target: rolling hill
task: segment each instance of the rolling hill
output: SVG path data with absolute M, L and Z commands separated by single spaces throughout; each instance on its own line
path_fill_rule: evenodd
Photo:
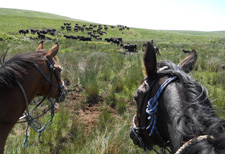
M 57 15 L 54 14 L 41 12 L 28 10 L 15 9 L 1 8 L 0 9 L 0 15 L 3 16 L 17 16 L 29 18 L 31 17 L 38 18 L 45 18 L 50 19 L 61 20 L 74 21 L 76 20 L 68 17 Z
M 70 22 L 74 24 L 77 23 L 82 25 L 83 24 L 90 24 L 90 22 L 81 20 L 74 19 L 67 17 L 48 13 L 33 11 L 28 10 L 12 9 L 4 8 L 0 8 L 0 35 L 3 34 L 8 35 L 6 34 L 12 35 L 10 34 L 16 35 L 18 34 L 18 30 L 21 29 L 26 29 L 37 28 L 41 29 L 45 28 L 54 27 L 60 30 L 60 26 L 65 22 Z M 157 33 L 160 35 L 168 34 L 174 35 L 172 34 L 178 35 L 201 36 L 220 37 L 224 37 L 225 35 L 225 31 L 215 32 L 211 32 L 189 31 L 164 31 L 154 30 L 144 29 L 132 28 L 132 32 L 125 36 L 125 38 L 130 39 L 134 39 L 141 38 L 139 39 L 151 38 L 150 35 L 154 35 Z M 112 31 L 112 34 L 116 32 Z M 131 25 L 126 25 L 129 26 Z

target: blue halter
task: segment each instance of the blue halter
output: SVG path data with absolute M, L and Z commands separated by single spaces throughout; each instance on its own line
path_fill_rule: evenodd
M 156 130 L 157 134 L 159 134 L 157 128 L 155 127 L 156 125 L 156 112 L 158 108 L 158 99 L 162 93 L 163 91 L 167 86 L 169 84 L 176 79 L 175 75 L 174 77 L 171 77 L 164 82 L 158 90 L 154 97 L 149 100 L 147 105 L 146 112 L 149 116 L 148 115 L 148 120 L 150 120 L 150 123 L 146 129 L 147 130 L 151 129 L 150 130 L 149 136 L 151 136 L 152 135 L 154 130 Z
M 147 117 L 150 122 L 150 124 L 146 127 L 148 128 L 144 127 L 139 128 L 135 123 L 135 116 L 137 115 L 134 115 L 133 120 L 133 126 L 132 130 L 140 142 L 143 144 L 145 152 L 146 153 L 146 147 L 144 142 L 143 141 L 142 137 L 137 134 L 137 131 L 140 129 L 150 130 L 149 136 L 151 136 L 155 130 L 158 135 L 160 138 L 165 144 L 162 148 L 162 153 L 165 154 L 167 149 L 171 154 L 170 150 L 165 147 L 167 143 L 161 136 L 157 129 L 156 124 L 156 114 L 158 107 L 158 100 L 164 89 L 172 82 L 178 77 L 174 76 L 166 80 L 160 87 L 156 93 L 154 97 L 149 100 L 147 105 L 146 112 L 149 116 Z M 153 147 L 151 149 L 147 149 L 148 150 L 152 150 L 156 153 L 159 154 Z M 148 88 L 147 88 L 148 90 L 149 86 L 146 82 Z

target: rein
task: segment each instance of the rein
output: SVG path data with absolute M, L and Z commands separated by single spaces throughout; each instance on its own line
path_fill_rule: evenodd
M 140 135 L 138 135 L 139 130 L 143 130 L 148 131 L 149 129 L 149 138 L 153 133 L 155 131 L 159 137 L 163 142 L 164 144 L 162 147 L 162 153 L 165 153 L 165 150 L 169 151 L 170 154 L 172 152 L 167 148 L 165 147 L 168 145 L 169 141 L 166 142 L 162 137 L 159 132 L 156 126 L 156 122 L 157 118 L 156 119 L 156 114 L 158 107 L 158 100 L 160 96 L 163 92 L 166 87 L 176 79 L 176 76 L 173 76 L 166 80 L 160 87 L 153 98 L 152 98 L 148 101 L 146 109 L 146 112 L 149 116 L 146 118 L 150 121 L 148 126 L 146 127 L 138 127 L 135 123 L 135 119 L 136 115 L 134 115 L 133 120 L 133 125 L 132 130 L 137 138 L 138 138 L 139 142 L 142 143 L 146 154 L 146 149 L 148 150 L 152 150 L 156 153 L 159 154 L 152 146 L 151 149 L 147 149 L 143 139 Z M 148 91 L 150 88 L 150 87 L 147 82 L 144 82 L 146 85 Z
M 176 152 L 175 154 L 181 154 L 183 151 L 184 150 L 194 143 L 195 142 L 199 142 L 207 139 L 208 137 L 213 138 L 212 136 L 206 135 L 202 135 L 200 136 L 196 137 L 198 138 L 193 138 L 188 141 L 181 146 Z
M 22 122 L 27 122 L 26 132 L 25 134 L 25 138 L 23 142 L 23 146 L 26 147 L 28 146 L 28 139 L 29 135 L 28 128 L 31 126 L 33 129 L 34 130 L 39 133 L 39 134 L 38 138 L 40 143 L 42 143 L 41 139 L 40 138 L 42 134 L 42 132 L 48 128 L 50 126 L 51 126 L 54 116 L 54 108 L 55 108 L 54 106 L 56 101 L 53 103 L 51 99 L 49 97 L 48 99 L 51 104 L 51 117 L 49 121 L 44 125 L 42 127 L 42 124 L 40 122 L 36 121 L 37 117 L 33 118 L 30 114 L 32 112 L 29 112 L 27 97 L 23 87 L 22 87 L 21 83 L 18 82 L 18 84 L 23 94 L 25 101 L 27 113 L 25 112 L 24 111 L 25 115 L 19 119 L 25 118 L 27 120 Z M 36 106 L 32 111 L 37 108 Z M 40 105 L 40 104 L 41 103 L 37 104 Z M 43 101 L 45 98 L 44 96 L 44 98 Z M 43 102 L 42 100 L 41 102 Z M 40 117 L 39 115 L 38 117 Z
M 53 57 L 52 63 L 47 59 L 48 58 L 44 56 L 44 58 L 46 58 L 46 62 L 51 72 L 51 78 L 44 74 L 44 73 L 39 66 L 34 63 L 34 65 L 36 68 L 43 76 L 49 83 L 51 85 L 49 90 L 51 93 L 52 96 L 52 88 L 53 86 L 57 88 L 59 88 L 59 96 L 54 102 L 49 98 L 47 98 L 48 100 L 51 104 L 51 108 L 50 108 L 46 111 L 40 115 L 36 117 L 32 117 L 30 114 L 37 108 L 38 108 L 46 98 L 47 97 L 43 97 L 43 98 L 30 112 L 28 106 L 29 105 L 26 93 L 23 87 L 19 81 L 17 81 L 17 83 L 23 95 L 25 102 L 26 107 L 26 111 L 24 113 L 25 115 L 19 118 L 19 120 L 23 119 L 27 119 L 26 120 L 17 122 L 12 122 L 0 121 L 2 123 L 8 124 L 19 123 L 27 122 L 25 137 L 23 144 L 24 148 L 26 146 L 27 148 L 28 144 L 28 139 L 29 135 L 28 128 L 31 126 L 34 130 L 35 131 L 39 133 L 38 139 L 41 144 L 42 142 L 40 138 L 42 134 L 42 132 L 48 128 L 52 124 L 54 116 L 55 107 L 55 103 L 59 101 L 63 96 L 63 95 L 65 92 L 64 80 L 62 84 L 61 85 L 61 80 L 57 73 L 55 71 L 54 65 L 55 61 Z M 36 119 L 42 116 L 48 112 L 50 109 L 51 111 L 51 117 L 49 121 L 45 124 L 43 125 L 39 122 L 34 119 Z M 52 80 L 53 74 L 54 73 L 58 83 L 58 86 L 54 84 L 53 84 Z M 5 152 L 3 150 L 3 152 L 1 154 Z

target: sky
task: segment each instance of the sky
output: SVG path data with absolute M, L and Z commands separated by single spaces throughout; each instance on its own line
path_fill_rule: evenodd
M 216 31 L 225 30 L 225 0 L 35 0 L 37 1 L 29 0 L 0 0 L 0 8 L 11 8 L 29 10 L 51 13 L 64 16 L 70 17 L 76 19 L 83 20 L 96 23 L 110 25 L 125 25 L 129 27 L 141 28 L 157 30 L 183 30 L 206 31 Z

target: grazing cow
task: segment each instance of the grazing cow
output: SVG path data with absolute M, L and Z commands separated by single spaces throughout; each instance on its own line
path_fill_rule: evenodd
M 154 40 L 152 38 L 151 42 L 152 46 L 154 44 Z
M 97 33 L 101 35 L 106 34 L 106 32 L 98 31 Z
M 66 26 L 67 32 L 70 32 L 71 30 L 71 26 Z
M 119 45 L 120 41 L 119 42 L 118 38 L 111 38 L 111 42 L 115 43 L 116 45 L 117 43 L 117 47 Z
M 70 23 L 64 23 L 64 26 L 70 26 L 72 24 Z
M 117 38 L 118 40 L 122 42 L 123 41 L 122 38 Z
M 100 27 L 96 30 L 99 31 L 103 30 L 102 29 L 102 27 Z
M 156 54 L 160 55 L 160 53 L 158 47 L 154 46 L 154 47 Z
M 25 30 L 21 29 L 20 31 L 19 29 L 19 33 L 24 35 L 25 36 L 28 32 L 29 34 L 29 30 Z
M 102 37 L 94 37 L 98 40 L 102 40 Z
M 76 40 L 77 39 L 79 38 L 75 36 L 71 36 L 71 38 Z
M 111 42 L 111 38 L 105 38 L 105 41 L 110 42 Z
M 121 46 L 129 52 L 136 52 L 137 46 L 136 44 L 132 44 L 128 43 L 129 44 L 121 44 Z
M 38 38 L 41 39 L 45 39 L 45 34 L 40 32 L 39 30 L 37 33 L 38 34 Z
M 54 35 L 56 31 L 56 29 L 47 29 L 48 33 L 51 33 L 49 34 Z
M 38 31 L 37 30 L 31 29 L 30 30 L 32 34 L 34 34 Z
M 63 36 L 67 39 L 70 39 L 72 37 L 69 35 L 65 35 Z
M 105 41 L 114 43 L 118 45 L 120 44 L 121 41 L 122 43 L 122 38 L 105 38 Z
M 61 30 L 64 30 L 66 28 L 63 26 L 61 26 Z
M 79 37 L 80 41 L 92 41 L 92 38 L 91 37 L 87 37 L 81 36 Z

